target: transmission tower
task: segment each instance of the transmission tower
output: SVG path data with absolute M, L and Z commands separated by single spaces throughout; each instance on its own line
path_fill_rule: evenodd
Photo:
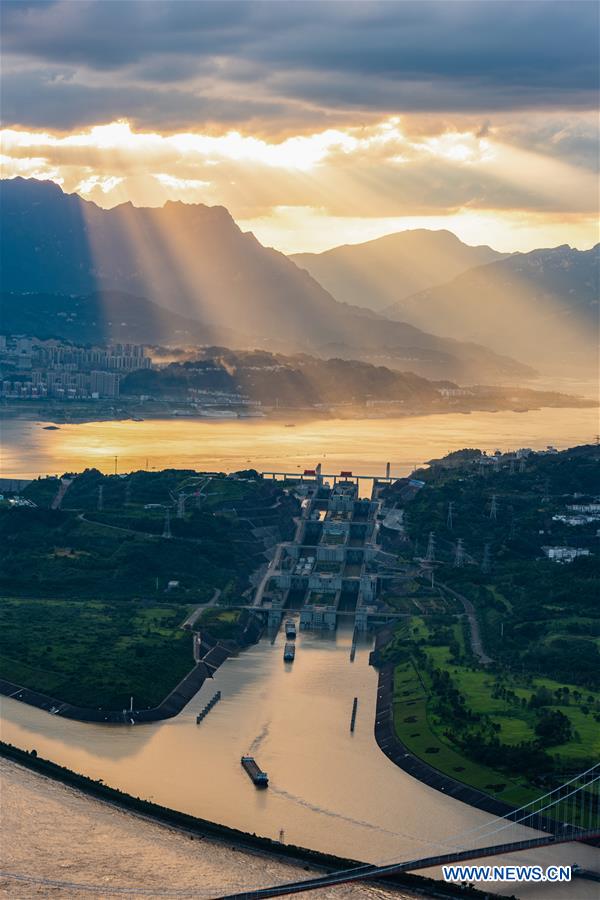
M 447 526 L 451 531 L 453 528 L 453 524 L 454 502 L 450 501 L 448 504 L 447 521 Z
M 543 493 L 542 502 L 548 502 L 550 498 L 549 497 L 549 480 L 547 477 L 544 482 L 544 486 Z
M 454 567 L 462 567 L 464 560 L 464 553 L 463 540 L 459 538 L 456 545 L 454 561 Z
M 428 542 L 425 560 L 432 563 L 435 559 L 435 536 L 434 532 L 430 532 Z
M 184 518 L 185 510 L 185 502 L 186 496 L 182 491 L 178 496 L 177 503 L 177 518 L 181 519 Z
M 99 511 L 103 510 L 103 485 L 99 485 L 98 489 L 97 510 Z
M 172 538 L 170 523 L 170 511 L 168 507 L 165 512 L 165 519 L 163 532 L 162 537 L 168 539 Z
M 202 504 L 202 496 L 200 491 L 198 490 L 195 495 L 196 499 L 196 506 L 199 510 Z
M 481 569 L 483 573 L 489 573 L 491 569 L 491 552 L 490 554 L 491 547 L 490 543 L 486 543 L 484 547 L 484 552 Z
M 496 520 L 497 518 L 498 507 L 496 494 L 492 496 L 489 518 Z

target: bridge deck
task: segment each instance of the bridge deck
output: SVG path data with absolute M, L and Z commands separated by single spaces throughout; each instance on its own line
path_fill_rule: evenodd
M 532 839 L 442 854 L 385 866 L 367 865 L 332 873 L 315 878 L 229 895 L 224 895 L 216 900 L 260 900 L 266 898 L 291 895 L 304 891 L 315 890 L 330 886 L 368 879 L 377 879 L 401 873 L 459 862 L 532 849 L 549 845 L 579 841 L 596 840 L 600 838 L 600 828 L 592 831 L 582 831 L 574 836 L 571 832 L 563 837 L 547 835 Z

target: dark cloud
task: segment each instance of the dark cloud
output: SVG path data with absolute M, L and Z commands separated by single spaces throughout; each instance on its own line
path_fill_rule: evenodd
M 117 82 L 100 86 L 80 83 L 62 71 L 32 71 L 6 73 L 2 86 L 2 104 L 3 120 L 6 125 L 25 125 L 38 128 L 53 127 L 64 130 L 127 118 L 143 127 L 154 128 L 164 126 L 171 128 L 185 128 L 208 122 L 222 123 L 230 127 L 241 122 L 252 122 L 255 118 L 276 117 L 285 113 L 285 106 L 280 102 L 272 99 L 242 100 L 235 97 L 220 98 L 167 85 L 158 89 L 145 85 L 130 85 L 126 89 Z
M 163 128 L 200 127 L 207 122 L 257 119 L 309 122 L 359 113 L 366 117 L 384 113 L 455 111 L 477 113 L 525 109 L 594 109 L 597 103 L 599 6 L 586 0 L 557 0 L 420 2 L 271 2 L 163 2 L 159 0 L 60 0 L 42 3 L 4 0 L 4 118 L 7 123 L 64 128 L 122 117 Z M 69 77 L 58 80 L 48 77 L 58 69 Z

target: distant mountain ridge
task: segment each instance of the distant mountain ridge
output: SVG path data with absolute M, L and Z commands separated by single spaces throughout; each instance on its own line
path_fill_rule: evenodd
M 499 353 L 509 353 L 529 361 L 538 368 L 557 371 L 597 369 L 600 304 L 600 243 L 590 250 L 580 251 L 567 245 L 512 255 L 508 258 L 469 270 L 446 284 L 407 297 L 386 308 L 385 314 L 396 319 L 409 321 L 417 326 L 425 324 L 436 333 L 484 343 Z
M 43 339 L 55 338 L 82 344 L 125 342 L 149 344 L 161 343 L 198 344 L 214 344 L 218 333 L 211 325 L 181 316 L 143 298 L 117 291 L 107 291 L 83 296 L 75 295 L 36 293 L 25 294 L 6 292 L 0 293 L 0 326 L 4 334 L 30 334 Z M 219 328 L 219 337 L 226 336 L 228 345 L 234 344 L 241 339 L 233 330 L 227 335 Z
M 262 246 L 251 233 L 242 233 L 225 208 L 169 202 L 162 208 L 137 208 L 128 203 L 106 211 L 74 194 L 66 195 L 56 183 L 17 178 L 0 182 L 1 206 L 3 289 L 11 294 L 36 294 L 119 297 L 123 307 L 121 321 L 128 322 L 128 297 L 144 298 L 188 321 L 198 320 L 211 332 L 208 341 L 226 344 L 235 339 L 236 347 L 263 347 L 283 352 L 309 351 L 321 355 L 335 355 L 366 360 L 385 358 L 386 364 L 432 378 L 451 378 L 457 381 L 501 380 L 532 375 L 532 370 L 510 358 L 491 353 L 486 348 L 440 337 L 401 322 L 393 323 L 366 310 L 339 303 L 317 281 L 281 253 Z M 154 310 L 154 317 L 166 330 L 170 342 L 179 329 Z M 191 326 L 180 323 L 184 334 Z M 116 308 L 110 314 L 118 318 Z
M 446 282 L 470 268 L 505 258 L 509 254 L 502 254 L 485 245 L 469 246 L 460 241 L 451 231 L 417 229 L 399 232 L 363 243 L 337 247 L 319 254 L 311 253 L 294 254 L 290 256 L 297 265 L 305 269 L 338 300 L 382 312 L 385 308 L 407 296 Z

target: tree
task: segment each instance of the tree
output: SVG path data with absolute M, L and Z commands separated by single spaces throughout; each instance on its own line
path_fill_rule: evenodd
M 541 743 L 550 746 L 562 744 L 568 742 L 572 736 L 572 728 L 570 719 L 564 713 L 559 710 L 544 710 L 537 722 L 535 728 L 535 732 Z

